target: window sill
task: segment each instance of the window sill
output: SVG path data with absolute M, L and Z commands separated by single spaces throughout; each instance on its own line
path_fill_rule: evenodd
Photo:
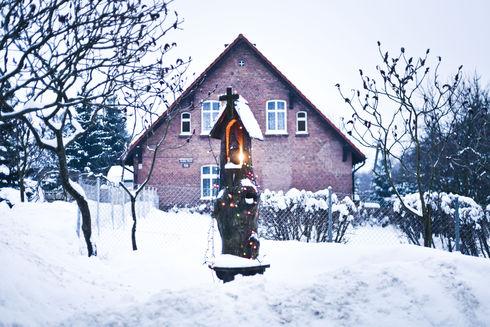
M 296 132 L 296 136 L 300 136 L 298 137 L 305 136 L 309 136 L 309 133 L 307 132 Z
M 267 136 L 287 136 L 289 135 L 287 131 L 282 131 L 278 132 L 274 131 L 266 131 L 265 134 Z
M 192 136 L 192 133 L 181 133 L 177 136 L 182 137 L 188 137 Z

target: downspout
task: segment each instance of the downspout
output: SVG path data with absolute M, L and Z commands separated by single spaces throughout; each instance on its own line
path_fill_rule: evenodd
M 352 172 L 352 194 L 354 198 L 356 192 L 355 185 L 355 173 L 366 164 L 366 160 L 364 160 L 358 167 L 353 169 Z

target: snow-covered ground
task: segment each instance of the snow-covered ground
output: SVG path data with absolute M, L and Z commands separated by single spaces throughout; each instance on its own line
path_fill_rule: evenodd
M 269 325 L 320 326 L 490 326 L 490 260 L 407 245 L 380 246 L 357 242 L 353 245 L 262 241 L 261 252 L 272 266 L 264 275 L 242 277 L 223 285 L 203 263 L 208 243 L 209 217 L 196 214 L 166 213 L 155 210 L 139 224 L 139 252 L 130 251 L 130 238 L 115 238 L 120 246 L 105 247 L 101 236 L 98 246 L 101 256 L 88 258 L 79 254 L 83 245 L 76 236 L 76 209 L 73 204 L 57 202 L 49 204 L 18 204 L 11 210 L 0 206 L 0 326 L 20 325 L 31 326 L 61 325 L 68 326 L 265 326 Z M 219 241 L 216 235 L 215 242 L 219 252 Z

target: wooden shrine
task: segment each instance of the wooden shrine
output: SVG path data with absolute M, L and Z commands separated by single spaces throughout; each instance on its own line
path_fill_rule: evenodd
M 259 193 L 256 185 L 252 162 L 252 139 L 251 135 L 255 138 L 262 138 L 261 133 L 257 123 L 247 104 L 240 101 L 238 94 L 233 94 L 232 89 L 227 87 L 227 93 L 218 99 L 227 102 L 210 133 L 211 138 L 221 139 L 220 164 L 220 191 L 217 197 L 213 213 L 213 217 L 217 219 L 218 228 L 222 239 L 222 254 L 235 256 L 248 259 L 252 259 L 247 267 L 210 267 L 216 271 L 218 277 L 226 282 L 232 280 L 235 274 L 250 275 L 263 272 L 270 265 L 262 265 L 255 260 L 259 253 L 260 242 L 257 236 Z

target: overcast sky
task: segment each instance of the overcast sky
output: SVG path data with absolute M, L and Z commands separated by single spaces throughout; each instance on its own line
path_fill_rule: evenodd
M 381 41 L 384 48 L 391 52 L 399 51 L 401 46 L 405 47 L 408 56 L 421 57 L 427 48 L 431 49 L 432 60 L 439 55 L 443 58 L 441 77 L 453 76 L 459 65 L 463 64 L 465 74 L 470 77 L 477 71 L 484 86 L 490 85 L 490 0 L 452 0 L 441 1 L 429 0 L 380 0 L 376 1 L 332 0 L 319 1 L 259 0 L 236 1 L 228 0 L 177 0 L 172 6 L 185 21 L 182 25 L 183 30 L 172 34 L 178 44 L 178 52 L 184 56 L 192 56 L 193 62 L 189 71 L 199 74 L 224 50 L 224 44 L 232 42 L 239 33 L 243 34 L 305 94 L 316 105 L 336 122 L 347 110 L 334 85 L 338 82 L 345 88 L 359 88 L 358 68 L 362 68 L 366 72 L 372 72 L 379 62 L 376 41 Z

